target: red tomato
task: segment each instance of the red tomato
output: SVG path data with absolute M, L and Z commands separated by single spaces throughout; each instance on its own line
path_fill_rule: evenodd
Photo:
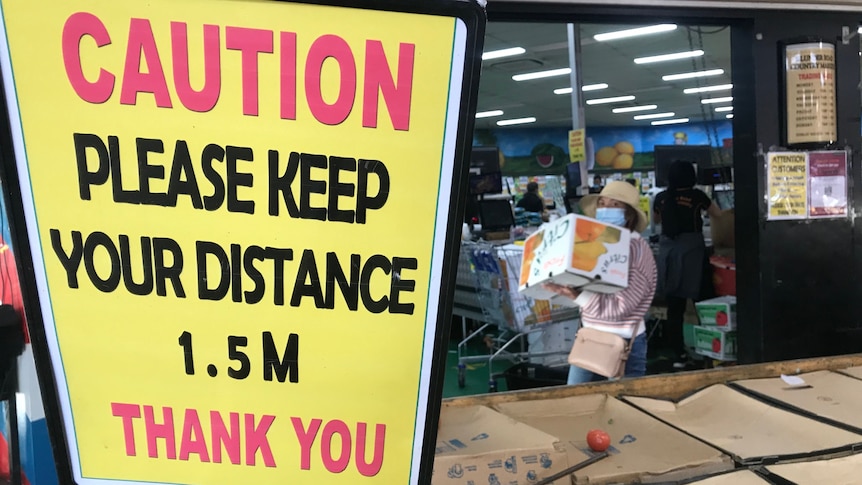
M 611 441 L 609 434 L 602 430 L 596 429 L 588 432 L 587 437 L 587 442 L 589 446 L 593 451 L 600 452 L 607 450 L 610 445 Z

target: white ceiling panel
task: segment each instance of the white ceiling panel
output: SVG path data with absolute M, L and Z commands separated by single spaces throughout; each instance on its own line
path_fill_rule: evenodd
M 713 108 L 730 104 L 703 105 L 700 99 L 730 96 L 730 91 L 684 94 L 684 88 L 730 84 L 730 29 L 719 27 L 688 27 L 680 25 L 676 30 L 651 35 L 601 42 L 592 39 L 595 34 L 639 27 L 634 25 L 581 24 L 579 28 L 581 39 L 581 60 L 583 85 L 606 83 L 609 88 L 584 93 L 585 100 L 630 95 L 636 96 L 634 101 L 585 106 L 585 119 L 588 126 L 603 126 L 648 125 L 650 120 L 634 121 L 633 115 L 671 111 L 694 122 L 706 119 L 724 119 L 725 113 L 715 113 Z M 483 61 L 477 111 L 504 110 L 503 116 L 475 120 L 477 128 L 498 128 L 496 122 L 501 119 L 535 117 L 537 122 L 529 126 L 571 126 L 571 96 L 554 94 L 554 89 L 570 87 L 569 75 L 518 82 L 512 79 L 512 75 L 569 67 L 567 24 L 492 22 L 487 27 L 485 51 L 521 46 L 527 52 L 516 56 Z M 647 64 L 635 64 L 634 58 L 689 51 L 704 50 L 704 56 Z M 724 75 L 676 81 L 663 81 L 661 76 L 710 69 L 724 69 Z M 614 114 L 612 108 L 656 104 L 656 110 Z

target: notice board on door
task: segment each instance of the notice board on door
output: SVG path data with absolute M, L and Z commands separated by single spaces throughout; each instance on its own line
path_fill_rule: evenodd
M 299 2 L 218 0 L 158 0 L 135 2 L 3 0 L 0 60 L 8 123 L 3 125 L 4 179 L 10 193 L 14 230 L 24 263 L 31 331 L 62 483 L 129 484 L 419 483 L 430 479 L 445 352 L 455 261 L 448 257 L 458 240 L 465 153 L 470 142 L 485 20 L 481 8 L 469 2 Z

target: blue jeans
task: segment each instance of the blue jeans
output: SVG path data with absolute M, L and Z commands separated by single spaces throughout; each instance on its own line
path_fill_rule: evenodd
M 625 368 L 624 377 L 639 377 L 644 376 L 646 372 L 647 350 L 647 344 L 646 331 L 635 338 Z M 567 384 L 569 385 L 606 380 L 607 378 L 576 366 L 571 365 L 569 371 Z

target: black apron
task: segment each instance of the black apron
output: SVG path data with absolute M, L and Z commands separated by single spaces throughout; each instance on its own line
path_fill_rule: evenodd
M 701 296 L 702 282 L 704 275 L 704 264 L 706 253 L 705 243 L 702 233 L 683 233 L 674 238 L 664 236 L 660 238 L 657 266 L 658 275 L 657 290 L 658 295 L 692 299 L 696 300 Z

